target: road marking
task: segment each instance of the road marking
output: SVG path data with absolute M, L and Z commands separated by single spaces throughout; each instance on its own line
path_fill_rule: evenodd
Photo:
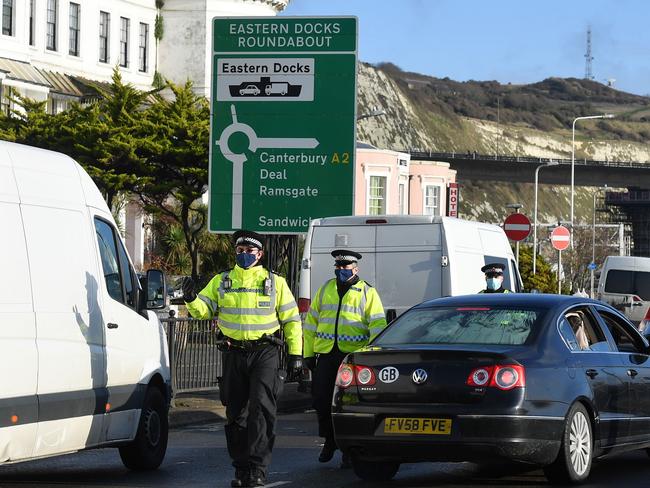
M 291 483 L 291 481 L 279 481 L 274 483 L 263 485 L 267 488 L 268 488 L 285 485 Z

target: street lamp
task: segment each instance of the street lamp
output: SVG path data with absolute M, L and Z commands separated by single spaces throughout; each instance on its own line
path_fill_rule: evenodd
M 533 275 L 537 274 L 536 273 L 536 266 L 537 244 L 537 220 L 538 198 L 538 180 L 539 170 L 544 167 L 556 166 L 560 163 L 552 160 L 547 163 L 540 165 L 535 169 L 534 186 L 534 224 L 533 228 L 534 232 L 533 247 Z
M 516 212 L 513 213 L 519 213 L 519 209 L 523 207 L 523 205 L 519 203 L 512 203 L 504 205 L 507 208 L 512 209 Z M 517 267 L 519 264 L 519 241 L 516 241 L 516 259 Z
M 614 114 L 602 114 L 604 115 L 588 116 L 578 117 L 573 120 L 572 129 L 572 148 L 571 171 L 571 184 L 570 207 L 571 240 L 573 244 L 573 236 L 574 230 L 573 226 L 574 222 L 574 182 L 575 150 L 575 125 L 578 120 L 595 119 L 609 119 L 614 118 Z
M 592 232 L 592 259 L 590 265 L 590 298 L 594 299 L 595 266 L 595 239 L 596 217 L 596 197 L 598 193 L 598 190 L 595 190 L 593 196 L 593 209 Z M 604 185 L 603 189 L 607 190 L 607 185 Z

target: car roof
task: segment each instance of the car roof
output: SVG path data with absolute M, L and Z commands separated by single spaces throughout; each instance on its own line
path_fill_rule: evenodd
M 504 293 L 479 293 L 481 294 L 466 295 L 440 298 L 426 301 L 413 308 L 453 307 L 462 306 L 516 306 L 536 308 L 547 308 L 564 307 L 574 305 L 587 303 L 596 305 L 606 305 L 601 302 L 587 298 L 574 296 L 551 294 Z

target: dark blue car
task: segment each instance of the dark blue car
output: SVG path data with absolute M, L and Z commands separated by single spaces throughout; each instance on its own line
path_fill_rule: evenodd
M 483 461 L 500 458 L 542 466 L 550 481 L 579 483 L 588 477 L 593 458 L 620 451 L 650 448 L 650 343 L 617 310 L 599 301 L 558 295 L 512 294 L 486 294 L 433 300 L 414 307 L 398 318 L 363 351 L 349 354 L 339 369 L 333 401 L 333 415 L 337 445 L 351 456 L 355 472 L 361 479 L 378 481 L 393 478 L 401 463 L 429 461 Z

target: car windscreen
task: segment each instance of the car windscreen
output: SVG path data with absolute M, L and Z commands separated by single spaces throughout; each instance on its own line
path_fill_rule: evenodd
M 412 309 L 404 314 L 373 342 L 374 345 L 415 344 L 474 344 L 497 345 L 523 345 L 542 318 L 543 311 L 536 309 L 496 307 L 441 307 L 426 309 Z
M 622 270 L 616 270 L 612 269 L 607 272 L 605 286 L 605 292 L 612 293 L 633 295 L 637 295 L 644 300 L 650 300 L 650 272 Z

